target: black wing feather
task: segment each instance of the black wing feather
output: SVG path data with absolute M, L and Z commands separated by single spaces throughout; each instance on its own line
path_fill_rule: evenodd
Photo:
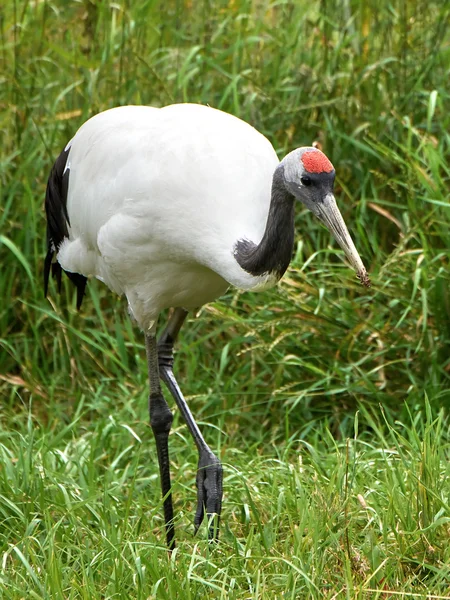
M 59 292 L 61 288 L 61 281 L 62 267 L 55 259 L 58 248 L 64 239 L 68 237 L 68 228 L 70 222 L 67 210 L 67 199 L 70 169 L 66 167 L 70 148 L 66 148 L 60 154 L 51 170 L 46 189 L 45 206 L 47 221 L 47 254 L 44 263 L 44 291 L 47 296 L 50 271 L 57 282 Z M 77 310 L 81 307 L 86 285 L 87 278 L 81 274 L 64 271 L 77 288 Z

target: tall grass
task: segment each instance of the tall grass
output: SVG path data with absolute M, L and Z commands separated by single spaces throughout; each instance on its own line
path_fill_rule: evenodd
M 252 1 L 210 2 L 11 0 L 0 7 L 0 186 L 0 398 L 0 588 L 5 598 L 197 598 L 361 598 L 449 596 L 449 426 L 450 376 L 449 161 L 449 1 L 410 0 L 291 2 Z M 281 156 L 294 147 L 319 142 L 337 168 L 336 197 L 374 282 L 367 293 L 358 284 L 329 235 L 305 210 L 297 215 L 298 246 L 290 269 L 276 290 L 252 295 L 232 291 L 191 318 L 182 332 L 176 362 L 178 376 L 209 442 L 224 459 L 226 495 L 222 541 L 215 551 L 191 535 L 196 456 L 177 415 L 171 440 L 180 545 L 170 560 L 162 545 L 161 505 L 153 440 L 148 425 L 146 371 L 142 338 L 127 319 L 125 305 L 98 282 L 91 282 L 81 313 L 75 310 L 73 291 L 66 281 L 61 298 L 52 286 L 48 301 L 42 297 L 42 262 L 46 244 L 43 206 L 46 178 L 54 158 L 84 120 L 99 111 L 119 104 L 142 103 L 156 106 L 185 101 L 206 103 L 242 117 L 268 136 Z

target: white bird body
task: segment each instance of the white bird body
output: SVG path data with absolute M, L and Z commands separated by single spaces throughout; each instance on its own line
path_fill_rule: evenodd
M 203 106 L 192 104 L 178 104 L 159 109 L 137 106 L 120 107 L 103 112 L 86 122 L 67 146 L 70 151 L 66 168 L 70 169 L 67 209 L 70 224 L 69 235 L 60 246 L 57 258 L 64 270 L 97 277 L 117 293 L 126 295 L 132 312 L 141 327 L 146 331 L 164 308 L 173 307 L 196 308 L 222 295 L 230 284 L 245 290 L 260 290 L 276 283 L 277 277 L 267 274 L 255 276 L 244 270 L 233 257 L 237 240 L 247 239 L 258 245 L 263 235 L 270 205 L 272 178 L 279 161 L 270 142 L 250 125 L 229 114 Z

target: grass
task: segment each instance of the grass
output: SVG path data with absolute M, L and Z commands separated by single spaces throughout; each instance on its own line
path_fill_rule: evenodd
M 449 2 L 423 0 L 308 2 L 159 2 L 155 0 L 80 2 L 12 0 L 0 8 L 0 162 L 0 292 L 0 589 L 2 598 L 229 598 L 233 599 L 312 598 L 450 598 L 449 421 L 450 388 L 449 149 Z M 42 267 L 45 243 L 43 205 L 46 178 L 54 158 L 84 120 L 102 109 L 129 102 L 161 105 L 181 101 L 204 102 L 245 118 L 268 136 L 281 156 L 296 146 L 319 142 L 337 167 L 336 197 L 374 284 L 368 292 L 360 287 L 327 233 L 305 210 L 297 215 L 298 244 L 290 269 L 276 290 L 251 295 L 230 290 L 223 299 L 202 309 L 183 329 L 175 366 L 179 379 L 209 443 L 225 464 L 225 499 L 221 540 L 217 547 L 207 546 L 204 530 L 194 539 L 192 522 L 197 457 L 185 428 L 176 413 L 171 443 L 178 536 L 178 549 L 169 557 L 165 549 L 154 442 L 148 425 L 146 368 L 143 341 L 126 316 L 125 305 L 98 282 L 91 282 L 81 313 L 75 310 L 73 292 L 67 282 L 59 299 L 52 287 L 48 301 L 42 297 Z

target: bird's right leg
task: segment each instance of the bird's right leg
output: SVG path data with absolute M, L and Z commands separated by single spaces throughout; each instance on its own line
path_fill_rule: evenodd
M 145 335 L 146 345 L 146 350 L 150 383 L 149 409 L 150 415 L 150 423 L 155 437 L 160 473 L 166 531 L 167 546 L 171 551 L 175 546 L 173 518 L 174 516 L 171 491 L 170 468 L 168 445 L 168 440 L 170 429 L 172 424 L 173 416 L 165 400 L 161 390 L 158 360 L 158 351 L 155 328 L 156 326 Z
M 206 512 L 209 525 L 208 535 L 210 540 L 217 540 L 222 503 L 223 475 L 222 466 L 219 460 L 207 445 L 173 374 L 173 346 L 182 325 L 188 312 L 181 308 L 176 308 L 158 342 L 159 364 L 159 374 L 169 389 L 196 444 L 199 454 L 199 461 L 196 481 L 197 485 L 197 507 L 194 519 L 195 531 L 197 532 Z

